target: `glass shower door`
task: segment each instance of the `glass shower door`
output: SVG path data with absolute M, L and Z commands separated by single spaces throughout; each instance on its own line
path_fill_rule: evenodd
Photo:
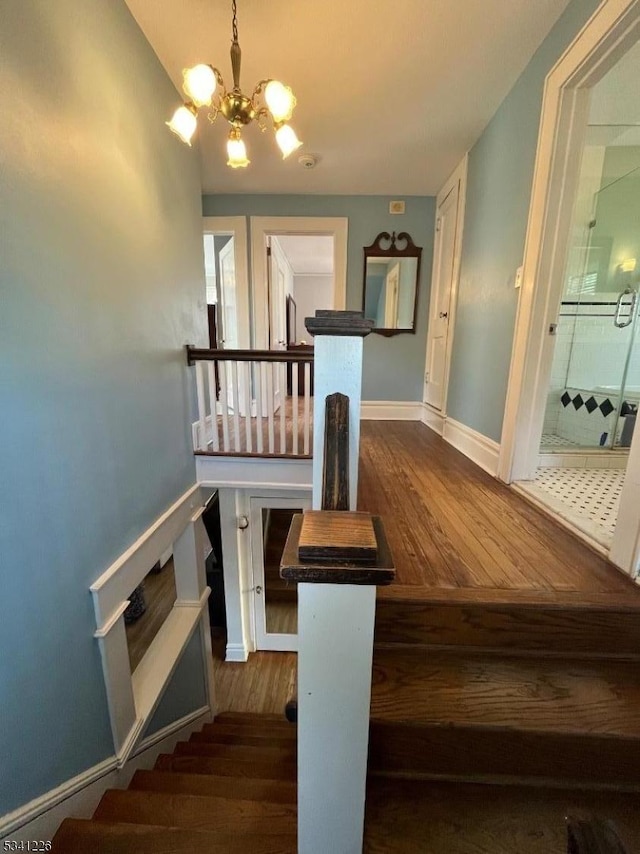
M 555 330 L 556 343 L 541 450 L 610 449 L 616 447 L 628 447 L 640 396 L 640 346 L 637 341 L 640 276 L 640 169 L 636 168 L 621 177 L 615 177 L 595 194 L 592 220 L 581 229 L 575 228 L 576 239 L 569 252 L 564 292 Z

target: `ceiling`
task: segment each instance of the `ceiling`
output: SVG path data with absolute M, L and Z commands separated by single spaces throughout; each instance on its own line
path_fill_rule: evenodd
M 198 130 L 204 192 L 220 193 L 315 193 L 407 195 L 435 194 L 467 150 L 473 144 L 569 0 L 402 0 L 394 4 L 384 0 L 238 0 L 239 39 L 243 57 L 241 85 L 248 95 L 263 77 L 277 78 L 291 86 L 299 101 L 292 122 L 304 146 L 298 151 L 318 155 L 319 163 L 313 170 L 302 169 L 295 154 L 283 162 L 270 130 L 263 134 L 253 125 L 244 134 L 251 163 L 248 168 L 233 170 L 226 166 L 227 123 L 219 118 L 213 126 L 201 119 Z M 177 88 L 181 86 L 183 68 L 202 62 L 214 64 L 230 82 L 231 0 L 125 0 Z
M 333 275 L 333 237 L 329 236 L 301 235 L 280 235 L 276 238 L 292 269 L 294 274 L 305 275 Z

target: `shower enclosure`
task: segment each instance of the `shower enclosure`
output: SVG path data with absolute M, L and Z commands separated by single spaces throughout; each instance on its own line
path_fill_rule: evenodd
M 586 449 L 617 450 L 630 447 L 640 400 L 639 292 L 640 288 L 640 146 L 611 145 L 586 149 L 581 178 L 582 197 L 576 201 L 571 243 L 568 255 L 563 296 L 556 322 L 549 331 L 555 335 L 555 348 L 540 450 L 545 453 Z M 593 192 L 593 157 L 598 158 L 598 188 Z

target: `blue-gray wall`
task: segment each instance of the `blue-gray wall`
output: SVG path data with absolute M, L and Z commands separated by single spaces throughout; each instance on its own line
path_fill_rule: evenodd
M 0 15 L 0 696 L 0 816 L 114 754 L 88 585 L 196 479 L 188 432 L 188 388 L 183 346 L 190 341 L 206 343 L 200 190 L 197 157 L 166 130 L 164 122 L 178 98 L 176 92 L 122 0 L 2 0 Z M 193 680 L 183 676 L 181 708 L 202 705 L 201 663 L 192 655 Z
M 413 401 L 422 400 L 433 242 L 435 199 L 431 197 L 406 197 L 406 215 L 389 215 L 389 200 L 396 197 L 376 196 L 266 195 L 236 195 L 203 196 L 203 212 L 205 216 L 275 216 L 348 217 L 347 298 L 347 308 L 353 310 L 363 308 L 363 247 L 370 244 L 381 231 L 408 231 L 416 244 L 423 247 L 417 314 L 416 334 L 401 334 L 388 339 L 372 333 L 365 339 L 362 400 L 384 400 Z
M 497 441 L 501 436 L 518 294 L 514 287 L 515 272 L 522 262 L 545 76 L 598 5 L 598 0 L 573 0 L 540 47 L 469 154 L 467 196 L 457 313 L 447 409 L 452 418 Z

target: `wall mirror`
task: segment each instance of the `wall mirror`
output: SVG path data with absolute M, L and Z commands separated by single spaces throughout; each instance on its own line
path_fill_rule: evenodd
M 365 318 L 372 320 L 374 324 L 372 331 L 387 336 L 415 331 L 418 286 L 422 248 L 415 245 L 408 233 L 381 232 L 370 246 L 364 247 L 364 264 L 363 307 Z

